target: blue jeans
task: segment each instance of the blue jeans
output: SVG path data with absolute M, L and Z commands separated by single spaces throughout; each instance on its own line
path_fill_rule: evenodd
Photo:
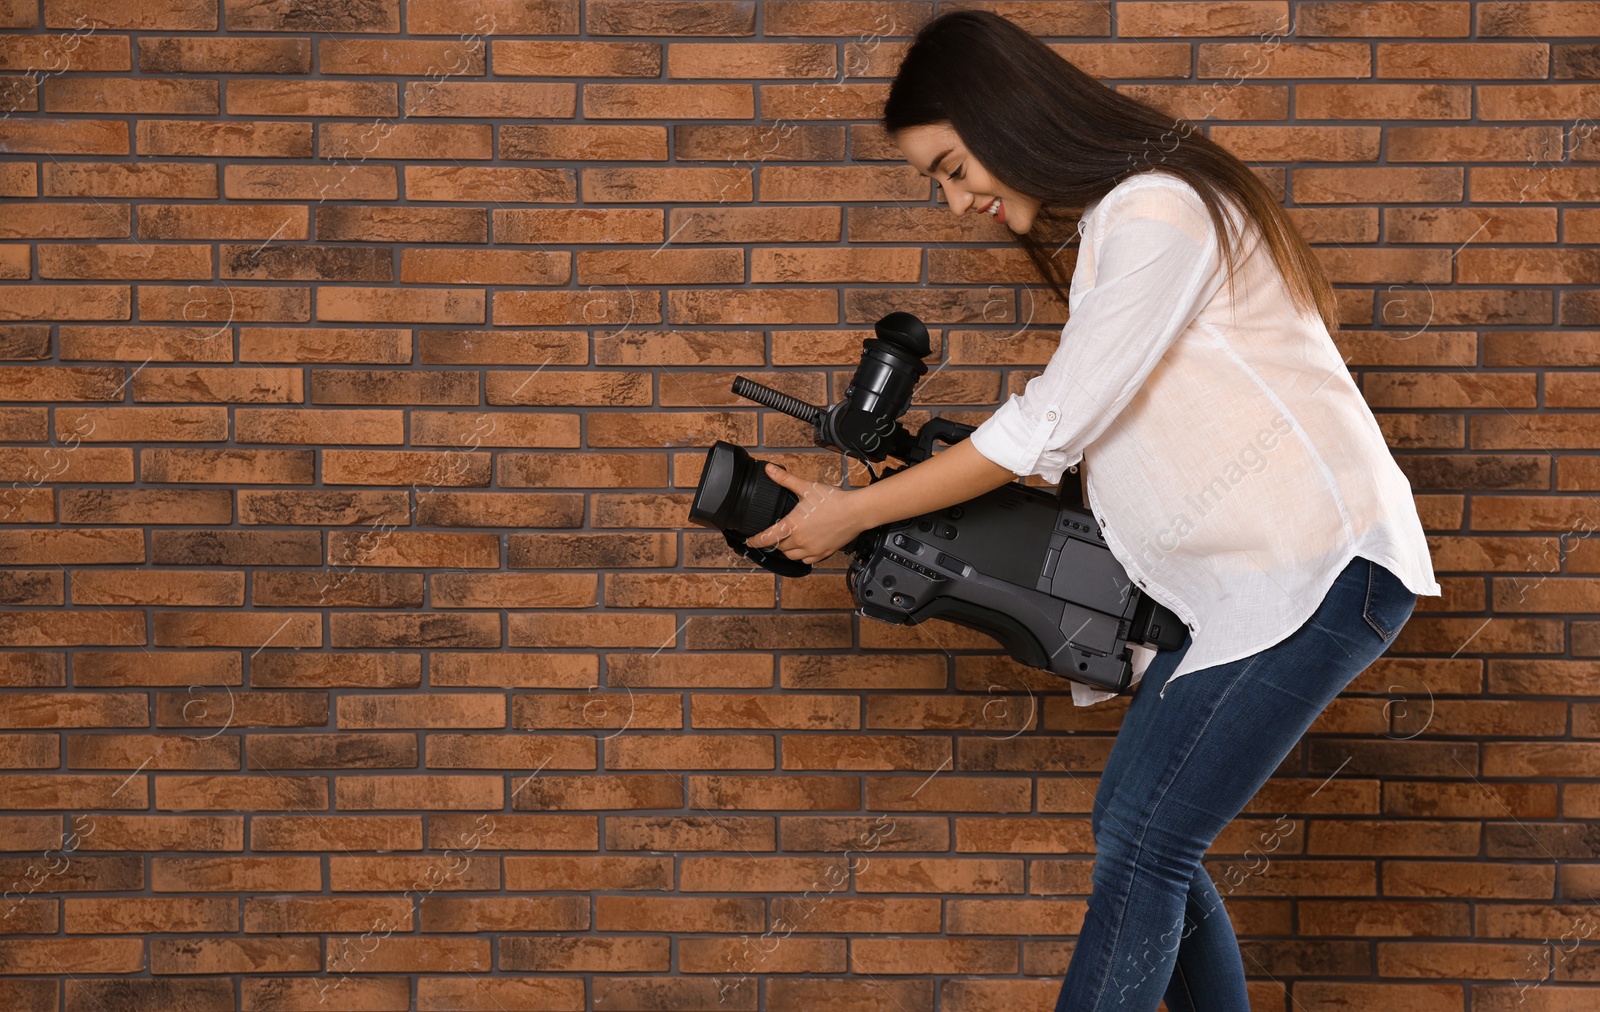
M 1137 687 L 1103 771 L 1091 818 L 1096 848 L 1088 910 L 1056 1005 L 1056 1012 L 1154 1012 L 1164 997 L 1170 1012 L 1249 1012 L 1242 955 L 1217 887 L 1200 859 L 1217 836 L 1256 794 L 1326 706 L 1388 647 L 1412 613 L 1418 597 L 1385 567 L 1358 556 L 1343 570 L 1312 617 L 1284 641 L 1248 657 L 1184 674 L 1162 700 L 1157 695 L 1191 643 L 1155 655 Z

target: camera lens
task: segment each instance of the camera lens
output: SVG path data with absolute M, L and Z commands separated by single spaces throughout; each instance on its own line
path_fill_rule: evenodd
M 718 439 L 708 452 L 701 478 L 690 508 L 690 521 L 700 526 L 752 536 L 772 526 L 798 504 L 798 496 L 770 478 L 765 471 L 766 461 L 753 458 L 743 447 Z

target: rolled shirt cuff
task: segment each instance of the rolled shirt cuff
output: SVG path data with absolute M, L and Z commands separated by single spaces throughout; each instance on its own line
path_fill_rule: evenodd
M 1081 460 L 1082 454 L 1071 457 L 1061 451 L 1044 449 L 1056 427 L 1056 421 L 1033 421 L 1024 413 L 1022 396 L 1012 393 L 1007 400 L 968 436 L 975 449 L 986 458 L 1021 477 L 1037 474 L 1050 484 L 1059 484 L 1066 468 Z

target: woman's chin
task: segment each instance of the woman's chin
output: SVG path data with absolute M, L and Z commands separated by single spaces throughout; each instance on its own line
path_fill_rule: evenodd
M 1015 202 L 1016 206 L 1011 203 L 1007 203 L 1001 224 L 1016 234 L 1025 234 L 1030 230 L 1037 216 L 1037 208 L 1024 206 L 1020 199 Z

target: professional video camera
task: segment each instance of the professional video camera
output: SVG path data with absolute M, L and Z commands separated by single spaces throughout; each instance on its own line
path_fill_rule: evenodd
M 1178 616 L 1135 587 L 1109 549 L 1091 511 L 1083 507 L 1081 477 L 1074 466 L 1054 494 L 1014 481 L 966 502 L 862 532 L 848 549 L 854 555 L 845 578 L 862 615 L 893 624 L 915 624 L 937 617 L 987 633 L 1017 662 L 1104 690 L 1126 695 L 1133 680 L 1130 641 L 1163 650 L 1181 646 L 1185 630 Z M 815 443 L 864 460 L 875 482 L 931 457 L 935 438 L 953 445 L 975 429 L 940 417 L 926 422 L 914 437 L 897 420 L 907 410 L 916 380 L 926 373 L 930 346 L 926 326 L 912 314 L 894 311 L 875 323 L 876 338 L 865 339 L 860 363 L 843 401 L 825 410 L 740 376 L 732 384 L 733 393 L 815 425 Z M 736 444 L 718 439 L 709 450 L 688 517 L 693 524 L 721 531 L 734 551 L 780 576 L 808 576 L 812 566 L 787 558 L 778 547 L 750 548 L 745 540 L 770 527 L 796 506 L 799 498 L 766 475 L 764 463 Z M 888 455 L 906 462 L 877 474 L 869 466 Z

